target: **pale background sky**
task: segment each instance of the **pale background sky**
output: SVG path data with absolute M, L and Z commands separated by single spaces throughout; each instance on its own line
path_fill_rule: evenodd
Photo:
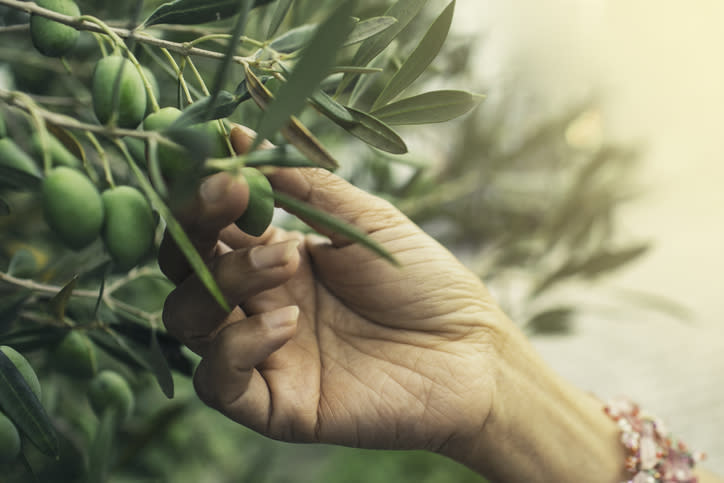
M 668 296 L 692 309 L 694 316 L 689 324 L 640 312 L 638 320 L 618 320 L 610 314 L 580 320 L 580 331 L 573 336 L 536 339 L 535 344 L 553 366 L 571 380 L 604 398 L 623 393 L 637 399 L 660 416 L 693 447 L 710 453 L 708 466 L 724 474 L 724 388 L 724 214 L 724 0 L 711 0 L 458 0 L 457 29 L 484 32 L 486 41 L 482 43 L 477 56 L 480 74 L 489 89 L 506 88 L 500 80 L 515 73 L 531 80 L 529 87 L 549 100 L 552 110 L 593 89 L 605 94 L 600 116 L 604 136 L 643 142 L 647 147 L 638 181 L 647 191 L 643 198 L 623 212 L 620 229 L 628 238 L 653 240 L 655 249 L 643 260 L 612 278 L 605 286 L 640 289 Z

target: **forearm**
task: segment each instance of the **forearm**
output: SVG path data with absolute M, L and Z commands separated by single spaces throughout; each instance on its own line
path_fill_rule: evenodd
M 514 329 L 500 346 L 499 355 L 501 362 L 497 378 L 497 386 L 492 410 L 479 437 L 445 452 L 450 457 L 470 467 L 495 483 L 516 482 L 558 482 L 617 483 L 630 480 L 633 476 L 625 471 L 626 450 L 622 444 L 620 427 L 604 411 L 604 404 L 591 395 L 575 387 L 554 373 L 540 357 L 521 333 Z M 721 479 L 708 472 L 697 470 L 698 483 L 724 483 Z
M 501 360 L 493 409 L 478 440 L 471 443 L 468 453 L 448 455 L 496 482 L 563 482 L 618 483 L 626 477 L 623 472 L 625 452 L 619 440 L 617 425 L 604 413 L 602 404 L 592 397 L 567 383 L 551 371 L 520 333 L 514 331 L 513 335 L 506 338 L 499 351 Z

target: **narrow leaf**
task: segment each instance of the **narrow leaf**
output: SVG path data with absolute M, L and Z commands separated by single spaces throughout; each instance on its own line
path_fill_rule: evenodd
M 56 432 L 49 417 L 40 402 L 14 364 L 4 353 L 0 350 L 0 408 L 17 427 L 23 433 L 32 441 L 42 453 L 51 456 L 57 456 L 59 451 L 59 444 Z
M 215 100 L 210 96 L 200 99 L 186 107 L 181 114 L 169 127 L 169 129 L 179 128 L 214 120 L 225 118 L 233 114 L 233 113 L 241 102 L 240 98 L 224 90 L 221 90 Z
M 257 150 L 245 156 L 244 165 L 252 167 L 272 166 L 281 167 L 319 167 L 313 163 L 306 157 L 299 152 L 294 146 L 285 144 L 268 149 Z
M 317 165 L 326 169 L 334 170 L 338 167 L 338 163 L 330 153 L 326 150 L 312 133 L 292 115 L 281 129 L 282 135 L 301 152 Z M 274 99 L 270 91 L 264 86 L 256 75 L 247 67 L 245 70 L 248 87 L 252 97 L 261 110 L 266 110 L 270 102 Z M 258 134 L 254 144 L 260 144 L 259 138 Z
M 538 335 L 545 335 L 560 334 L 570 332 L 575 313 L 575 309 L 568 307 L 560 307 L 549 309 L 539 313 L 534 316 L 527 322 L 525 327 L 531 332 Z
M 267 38 L 271 38 L 277 31 L 284 20 L 293 3 L 294 0 L 278 0 L 278 3 L 276 9 L 273 14 L 270 23 L 267 33 Z
M 375 102 L 372 108 L 374 110 L 388 103 L 401 93 L 424 72 L 440 51 L 446 39 L 451 26 L 456 2 L 453 0 L 443 11 L 435 21 L 413 52 L 392 78 Z
M 96 428 L 96 434 L 94 435 L 93 442 L 89 449 L 88 456 L 88 482 L 103 482 L 107 481 L 113 447 L 113 439 L 116 432 L 117 417 L 114 408 L 110 407 L 102 412 L 99 423 Z
M 362 42 L 379 34 L 390 28 L 398 22 L 396 18 L 388 16 L 380 16 L 369 18 L 357 23 L 347 39 L 344 45 L 347 46 Z
M 173 215 L 171 211 L 156 192 L 151 184 L 138 167 L 128 152 L 124 145 L 120 142 L 119 147 L 124 154 L 128 162 L 142 189 L 151 202 L 153 206 L 163 218 L 166 222 L 168 231 L 186 258 L 195 273 L 199 278 L 210 293 L 223 309 L 227 311 L 231 310 L 208 268 L 179 223 Z
M 371 115 L 356 109 L 348 106 L 347 109 L 355 118 L 357 122 L 354 124 L 337 123 L 351 134 L 372 146 L 383 151 L 393 154 L 404 154 L 408 152 L 407 147 L 403 139 L 385 123 Z
M 77 283 L 79 277 L 76 274 L 49 302 L 51 310 L 56 319 L 62 321 L 65 316 L 65 312 L 68 302 Z
M 390 125 L 403 125 L 435 123 L 449 121 L 465 114 L 475 107 L 482 98 L 471 93 L 462 91 L 443 90 L 434 91 L 411 97 L 395 102 L 370 113 Z
M 4 199 L 0 198 L 0 216 L 6 216 L 10 214 L 11 210 L 10 206 Z
M 167 360 L 166 359 L 163 354 L 155 331 L 151 331 L 148 361 L 152 372 L 157 380 L 161 389 L 168 399 L 172 399 L 174 396 L 174 383 Z
M 379 35 L 373 36 L 361 44 L 353 60 L 354 65 L 364 66 L 377 57 L 408 25 L 419 13 L 428 0 L 399 0 L 388 9 L 384 16 L 396 18 L 397 22 L 389 28 Z M 355 74 L 348 74 L 343 79 L 338 88 L 337 93 L 341 93 L 355 78 Z
M 312 95 L 327 75 L 334 62 L 339 47 L 350 33 L 354 25 L 354 21 L 349 15 L 354 0 L 346 0 L 341 5 L 327 20 L 320 25 L 310 43 L 304 50 L 299 61 L 290 75 L 287 82 L 280 88 L 275 99 L 269 106 L 263 117 L 259 126 L 252 150 L 287 123 L 290 117 L 295 115 L 302 110 L 308 97 Z
M 276 201 L 279 206 L 299 217 L 308 223 L 326 228 L 351 240 L 367 248 L 396 266 L 400 265 L 394 256 L 387 251 L 384 247 L 357 228 L 325 212 L 318 210 L 310 205 L 285 194 L 275 191 L 274 196 Z
M 316 109 L 323 114 L 336 122 L 350 123 L 353 124 L 357 122 L 357 120 L 346 108 L 320 89 L 313 94 L 309 100 Z
M 17 318 L 26 301 L 32 295 L 32 291 L 28 289 L 22 289 L 7 295 L 4 292 L 0 298 L 0 334 L 7 332 Z M 4 342 L 3 341 L 2 345 L 10 345 Z
M 318 25 L 314 24 L 307 24 L 293 28 L 272 41 L 269 45 L 270 48 L 280 53 L 291 53 L 301 49 L 307 45 L 312 39 L 317 29 Z
M 242 1 L 238 0 L 177 0 L 160 6 L 143 22 L 146 27 L 158 24 L 171 24 L 194 25 L 226 19 L 238 13 L 242 7 Z M 275 0 L 254 0 L 251 8 L 255 8 L 267 4 Z

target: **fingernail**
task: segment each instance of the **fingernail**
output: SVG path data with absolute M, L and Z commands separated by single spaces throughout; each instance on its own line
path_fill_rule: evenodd
M 269 330 L 275 331 L 295 325 L 299 316 L 300 311 L 297 306 L 288 306 L 271 312 L 265 313 L 262 317 L 263 322 Z
M 211 204 L 215 203 L 222 199 L 228 190 L 232 180 L 231 177 L 225 174 L 219 174 L 210 177 L 201 184 L 200 189 L 200 196 L 204 202 Z
M 296 251 L 299 243 L 296 239 L 286 242 L 263 246 L 254 247 L 249 254 L 252 265 L 258 270 L 284 265 L 289 262 Z

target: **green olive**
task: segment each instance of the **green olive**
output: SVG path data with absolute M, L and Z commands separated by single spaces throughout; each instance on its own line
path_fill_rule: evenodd
M 0 346 L 0 351 L 2 351 L 15 366 L 21 374 L 32 391 L 39 400 L 41 396 L 41 388 L 40 383 L 34 370 L 25 357 L 11 347 L 7 346 Z
M 267 178 L 256 168 L 247 167 L 242 169 L 242 174 L 248 185 L 249 191 L 249 198 L 247 207 L 244 213 L 235 223 L 242 231 L 253 236 L 260 236 L 264 233 L 271 223 L 274 212 L 274 199 L 272 187 Z
M 133 411 L 134 403 L 134 396 L 132 391 L 126 380 L 119 374 L 113 371 L 105 370 L 95 376 L 89 385 L 88 396 L 92 409 L 99 415 L 109 409 L 116 411 L 121 422 L 127 421 Z
M 11 463 L 17 459 L 21 451 L 21 440 L 20 435 L 16 427 L 13 423 L 7 416 L 0 412 L 0 464 L 6 464 Z
M 113 55 L 101 59 L 97 64 L 93 73 L 92 86 L 92 97 L 95 115 L 102 124 L 107 124 L 116 113 L 116 125 L 125 128 L 136 128 L 142 120 L 146 111 L 147 97 L 144 84 L 141 77 L 133 63 L 124 57 Z M 118 87 L 117 95 L 113 95 L 116 87 Z
M 61 166 L 53 169 L 42 182 L 42 203 L 46 221 L 53 231 L 70 247 L 77 250 L 81 249 L 89 245 L 99 237 L 103 221 L 103 204 L 99 192 L 87 176 L 79 171 L 66 167 Z
M 9 138 L 2 138 L 0 141 L 0 166 L 5 166 L 40 178 L 41 173 L 33 159 L 27 154 L 14 142 Z
M 72 330 L 66 335 L 63 338 L 53 351 L 54 366 L 63 372 L 78 378 L 91 378 L 96 374 L 97 367 L 95 347 L 88 336 L 76 330 Z
M 120 186 L 106 191 L 101 195 L 104 209 L 104 223 L 102 235 L 106 248 L 121 269 L 128 269 L 134 267 L 148 254 L 153 245 L 155 226 L 152 209 L 145 197 L 135 188 L 128 186 Z
M 64 55 L 74 47 L 79 37 L 79 32 L 74 28 L 46 18 L 33 14 L 30 18 L 30 29 L 32 42 L 38 51 L 44 55 L 52 57 L 60 57 Z M 81 16 L 79 8 L 75 2 L 71 0 L 35 0 L 39 6 L 55 12 L 75 17 Z
M 73 168 L 79 169 L 81 164 L 77 157 L 70 152 L 55 136 L 48 134 L 46 138 L 47 140 L 47 148 L 54 164 L 66 166 Z M 31 143 L 38 156 L 42 159 L 43 148 L 40 134 L 36 131 L 31 136 Z

